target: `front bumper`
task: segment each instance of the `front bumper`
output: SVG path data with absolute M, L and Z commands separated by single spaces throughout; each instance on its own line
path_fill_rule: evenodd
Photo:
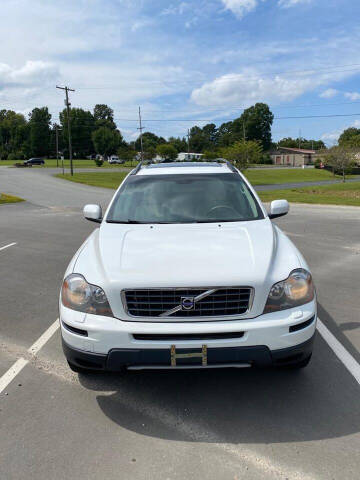
M 174 346 L 177 352 L 199 352 L 205 343 L 207 347 L 207 362 L 209 366 L 239 366 L 243 364 L 262 366 L 298 361 L 310 355 L 316 327 L 316 302 L 314 301 L 301 307 L 264 315 L 251 319 L 245 319 L 210 322 L 164 323 L 151 323 L 125 322 L 114 318 L 91 315 L 73 311 L 61 305 L 60 310 L 61 328 L 65 355 L 70 362 L 81 367 L 115 371 L 125 366 L 130 367 L 143 366 L 170 367 L 170 349 Z M 199 365 L 199 358 L 180 360 L 179 364 L 184 366 Z
M 176 366 L 171 367 L 171 349 L 113 349 L 107 355 L 91 353 L 72 348 L 63 341 L 63 350 L 68 361 L 78 367 L 101 371 L 118 371 L 124 368 L 134 369 L 183 368 L 200 368 L 239 367 L 262 367 L 291 365 L 311 356 L 315 334 L 309 340 L 293 347 L 272 351 L 266 346 L 211 348 L 207 350 L 207 362 L 205 367 L 194 358 L 185 358 L 181 361 L 177 360 Z M 177 353 L 182 354 L 190 349 L 178 349 Z M 191 349 L 195 352 L 200 349 Z

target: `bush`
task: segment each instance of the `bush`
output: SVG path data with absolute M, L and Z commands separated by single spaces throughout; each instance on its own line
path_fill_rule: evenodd
M 261 164 L 268 165 L 272 165 L 273 163 L 272 159 L 269 153 L 264 153 L 260 162 Z
M 9 153 L 8 158 L 8 160 L 16 160 L 20 159 L 17 153 Z
M 104 163 L 104 160 L 99 158 L 96 158 L 94 161 L 97 167 L 101 167 Z
M 316 169 L 320 169 L 322 164 L 323 164 L 322 160 L 318 158 L 317 158 L 314 163 L 314 165 Z

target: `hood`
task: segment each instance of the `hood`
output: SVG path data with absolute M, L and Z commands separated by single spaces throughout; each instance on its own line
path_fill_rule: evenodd
M 255 292 L 264 291 L 268 292 L 274 282 L 287 277 L 291 270 L 299 265 L 296 249 L 284 235 L 280 235 L 269 219 L 255 221 L 239 223 L 176 225 L 142 225 L 104 224 L 92 234 L 78 256 L 73 271 L 84 275 L 88 282 L 101 286 L 111 297 L 118 298 L 121 290 L 125 288 L 249 286 L 255 287 Z M 276 261 L 280 237 L 284 237 L 281 261 Z

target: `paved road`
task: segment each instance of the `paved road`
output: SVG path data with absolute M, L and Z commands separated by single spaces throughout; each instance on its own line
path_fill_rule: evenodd
M 334 479 L 359 480 L 360 424 L 360 387 L 319 334 L 316 340 L 314 359 L 308 369 L 300 373 L 272 371 L 142 372 L 122 376 L 110 375 L 79 376 L 68 372 L 61 350 L 58 331 L 33 358 L 27 350 L 57 318 L 57 298 L 62 276 L 70 257 L 95 226 L 82 219 L 79 208 L 88 201 L 101 201 L 105 205 L 113 192 L 64 182 L 49 178 L 39 186 L 30 172 L 19 188 L 25 188 L 31 202 L 0 206 L 0 247 L 15 242 L 14 246 L 0 251 L 0 378 L 19 356 L 30 361 L 0 396 L 0 480 L 19 480 L 33 478 L 39 480 L 60 479 L 188 479 L 197 477 L 211 479 Z M 360 208 L 293 206 L 289 215 L 277 221 L 303 252 L 311 265 L 317 285 L 322 320 L 356 360 L 360 361 L 359 283 L 360 259 Z M 19 177 L 12 177 L 11 189 L 18 189 Z

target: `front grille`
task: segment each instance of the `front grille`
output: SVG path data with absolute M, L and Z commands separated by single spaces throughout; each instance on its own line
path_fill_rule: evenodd
M 129 315 L 137 317 L 159 317 L 163 316 L 172 318 L 181 317 L 211 317 L 241 315 L 249 311 L 253 288 L 247 287 L 241 288 L 237 287 L 212 289 L 210 286 L 209 288 L 190 289 L 155 289 L 125 290 L 123 296 L 125 307 Z M 184 297 L 195 299 L 194 304 L 194 308 L 187 310 L 180 307 Z M 164 315 L 166 312 L 177 308 L 177 311 Z M 204 297 L 197 301 L 196 297 L 204 294 Z M 206 296 L 205 295 L 209 290 L 216 290 Z

